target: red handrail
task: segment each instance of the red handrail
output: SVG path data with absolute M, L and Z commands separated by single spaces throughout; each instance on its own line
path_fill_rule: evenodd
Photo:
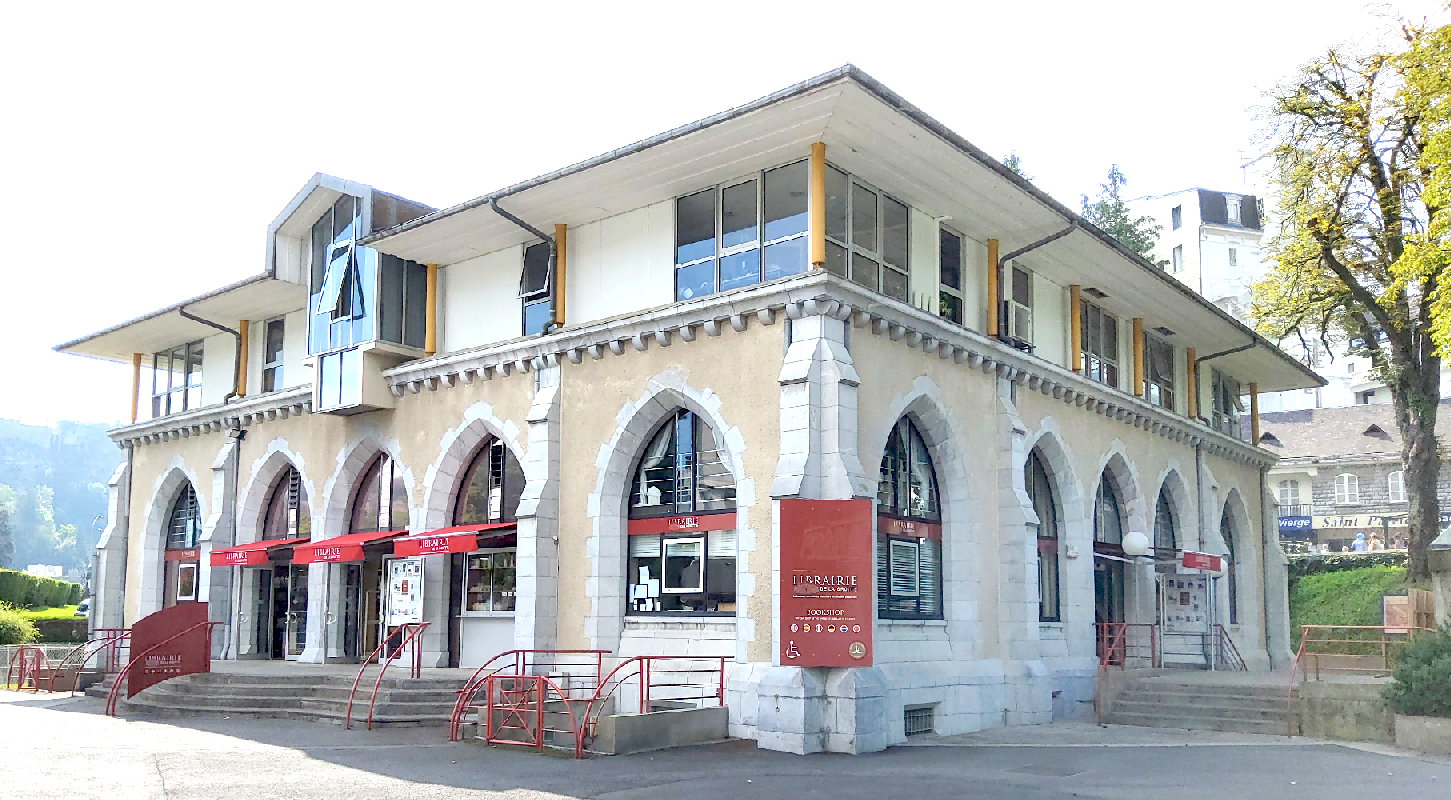
M 547 689 L 552 689 L 562 702 L 571 722 L 571 732 L 575 743 L 575 759 L 583 758 L 583 741 L 582 730 L 564 690 L 547 676 L 533 675 L 501 675 L 492 673 L 484 677 L 482 684 L 486 692 L 485 739 L 489 744 L 502 744 L 533 747 L 542 752 L 544 744 L 544 706 Z M 532 687 L 523 689 L 513 688 L 500 690 L 502 694 L 522 700 L 496 708 L 505 714 L 504 720 L 495 725 L 494 683 L 501 680 L 532 683 Z M 498 731 L 505 728 L 532 731 L 532 736 L 527 742 L 495 737 Z M 519 719 L 519 725 L 508 725 L 509 716 Z M 531 727 L 524 719 L 532 714 L 534 723 Z M 534 707 L 529 709 L 531 694 Z
M 350 730 L 351 714 L 355 694 L 368 665 L 373 662 L 395 636 L 401 633 L 406 634 L 396 649 L 391 652 L 382 668 L 374 688 L 374 700 L 376 696 L 376 690 L 388 665 L 392 663 L 407 641 L 411 640 L 413 635 L 410 631 L 415 628 L 419 630 L 428 626 L 427 622 L 421 623 L 404 623 L 388 633 L 382 641 L 361 663 L 360 668 L 350 691 L 345 717 L 344 728 Z M 418 677 L 419 661 L 420 655 L 415 648 L 415 658 L 414 677 Z M 370 703 L 370 722 L 372 712 Z
M 623 661 L 607 674 L 588 703 L 584 715 L 584 724 L 580 731 L 580 749 L 582 753 L 584 735 L 590 735 L 604 709 L 603 701 L 609 698 L 632 677 L 638 677 L 640 687 L 638 713 L 647 713 L 651 707 L 651 688 L 656 687 L 667 687 L 706 686 L 697 682 L 657 684 L 653 677 L 655 661 L 714 661 L 718 665 L 712 669 L 662 669 L 666 673 L 686 673 L 717 672 L 718 676 L 714 694 L 675 697 L 680 700 L 705 699 L 715 698 L 720 706 L 724 706 L 725 656 L 635 656 Z M 636 671 L 621 676 L 618 681 L 611 682 L 621 670 L 626 670 L 632 665 L 636 666 Z
M 129 639 L 131 628 L 94 628 L 93 635 L 114 639 L 112 645 L 106 649 L 106 659 L 101 668 L 103 672 L 111 672 L 119 669 L 121 662 L 120 652 L 123 640 Z
M 48 659 L 43 648 L 31 645 L 21 645 L 14 653 L 7 672 L 6 688 L 14 684 L 16 691 L 23 691 L 28 676 L 32 683 L 32 690 L 39 692 L 37 676 L 43 666 L 48 669 Z M 27 662 L 26 657 L 27 653 L 31 653 L 31 662 Z M 33 669 L 27 669 L 28 665 L 33 662 Z
M 207 635 L 210 640 L 211 628 L 225 623 L 218 621 L 205 621 L 193 625 L 157 643 L 136 656 L 129 658 L 128 662 L 117 674 L 107 698 L 106 707 L 106 716 L 114 716 L 118 693 L 125 677 L 136 664 L 144 662 L 145 657 L 158 648 L 199 628 L 207 627 Z
M 611 652 L 606 650 L 568 649 L 517 649 L 502 652 L 484 662 L 466 682 L 464 687 L 458 691 L 455 705 L 450 721 L 450 741 L 457 741 L 460 735 L 463 715 L 467 712 L 474 695 L 487 678 L 508 668 L 508 663 L 493 667 L 487 676 L 483 674 L 496 662 L 503 658 L 511 656 L 515 675 L 524 675 L 530 664 L 529 656 L 542 654 L 559 655 L 591 655 L 595 657 L 595 690 L 599 688 L 603 656 Z M 555 664 L 555 666 L 581 666 L 577 665 Z M 540 665 L 537 660 L 533 662 L 535 668 Z
M 47 685 L 47 691 L 54 692 L 54 683 L 57 676 L 65 671 L 67 663 L 78 653 L 82 653 L 82 657 L 74 663 L 75 670 L 70 694 L 74 694 L 77 689 L 80 674 L 84 669 L 85 664 L 95 655 L 118 644 L 120 639 L 129 637 L 130 629 L 121 629 L 121 633 L 109 635 L 82 643 L 68 652 L 54 668 L 49 670 Z M 100 645 L 93 650 L 88 649 L 95 645 Z
M 413 662 L 410 676 L 416 679 L 421 676 L 421 669 L 422 653 L 418 639 L 422 632 L 431 623 L 406 624 L 402 627 L 413 627 L 413 629 L 392 652 L 381 667 L 370 697 L 366 729 L 371 730 L 377 693 L 387 669 L 397 657 L 402 650 L 412 644 L 411 656 Z

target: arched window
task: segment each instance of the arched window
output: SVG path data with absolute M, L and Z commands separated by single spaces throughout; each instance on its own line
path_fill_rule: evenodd
M 1339 505 L 1354 505 L 1359 504 L 1358 476 L 1348 473 L 1343 473 L 1336 476 L 1335 481 L 1335 502 Z
M 1093 521 L 1094 531 L 1094 563 L 1095 619 L 1097 623 L 1123 622 L 1125 618 L 1125 556 L 1121 545 L 1123 533 L 1122 503 L 1109 473 L 1105 471 L 1102 475 L 1095 493 Z M 1101 631 L 1099 637 L 1101 645 L 1104 637 Z
M 163 593 L 163 606 L 168 607 L 180 602 L 197 601 L 198 589 L 197 585 L 200 556 L 197 549 L 200 535 L 201 522 L 196 494 L 189 481 L 182 488 L 172 506 L 167 523 L 164 560 Z
M 1238 624 L 1237 566 L 1235 555 L 1234 533 L 1229 509 L 1226 505 L 1220 524 L 1220 532 L 1227 550 L 1226 567 L 1226 587 L 1228 592 L 1229 624 Z
M 1154 540 L 1155 558 L 1161 562 L 1174 556 L 1178 548 L 1178 541 L 1175 517 L 1167 486 L 1161 488 L 1156 504 L 1154 528 L 1155 536 Z
M 301 483 L 300 473 L 289 464 L 276 481 L 268 502 L 263 522 L 262 538 L 268 540 L 310 537 L 311 529 L 310 509 L 306 492 Z
M 1035 536 L 1037 542 L 1039 587 L 1040 593 L 1040 621 L 1057 621 L 1061 620 L 1059 602 L 1059 531 L 1058 508 L 1049 477 L 1039 452 L 1035 449 L 1029 456 L 1025 468 L 1025 487 L 1039 521 L 1029 525 L 1029 534 Z
M 524 483 L 522 470 L 517 460 L 502 440 L 490 439 L 478 449 L 465 472 L 454 505 L 453 522 L 455 526 L 493 524 L 515 521 Z M 460 570 L 462 583 L 461 612 L 508 612 L 516 609 L 516 571 L 517 539 L 514 531 L 508 530 L 482 542 L 479 550 L 458 557 L 454 567 Z
M 932 462 L 923 438 L 910 420 L 903 416 L 892 429 L 880 466 L 877 510 L 878 528 L 877 576 L 878 616 L 885 619 L 942 619 L 942 561 L 939 493 Z
M 695 413 L 683 409 L 671 415 L 652 435 L 637 465 L 628 503 L 629 531 L 629 564 L 626 577 L 627 609 L 630 613 L 672 612 L 734 614 L 736 599 L 735 481 L 724 456 L 726 449 L 722 437 Z
M 388 454 L 380 454 L 369 466 L 355 490 L 351 507 L 349 532 L 354 533 L 401 530 L 408 526 L 408 499 L 401 468 Z
M 1398 470 L 1388 474 L 1388 502 L 1395 503 L 1401 503 L 1406 502 L 1406 494 L 1404 480 L 1404 471 Z

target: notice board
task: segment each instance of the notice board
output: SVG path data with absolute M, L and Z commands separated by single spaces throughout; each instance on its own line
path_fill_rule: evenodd
M 820 667 L 856 667 L 873 665 L 873 532 L 870 500 L 827 501 L 823 500 L 784 499 L 780 501 L 780 664 L 787 666 Z

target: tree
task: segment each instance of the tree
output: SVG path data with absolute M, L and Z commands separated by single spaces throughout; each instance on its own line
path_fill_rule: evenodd
M 1296 75 L 1270 93 L 1268 138 L 1273 147 L 1281 231 L 1269 244 L 1274 266 L 1254 290 L 1255 312 L 1261 331 L 1277 339 L 1313 333 L 1328 347 L 1333 339 L 1350 341 L 1352 351 L 1370 358 L 1373 375 L 1389 387 L 1401 436 L 1409 508 L 1410 580 L 1428 579 L 1427 546 L 1438 533 L 1439 508 L 1436 490 L 1441 463 L 1436 437 L 1441 359 L 1432 336 L 1432 317 L 1427 299 L 1440 297 L 1440 268 L 1428 269 L 1429 258 L 1407 258 L 1409 244 L 1422 241 L 1425 233 L 1444 225 L 1439 204 L 1427 201 L 1426 186 L 1434 171 L 1426 157 L 1427 130 L 1410 55 L 1425 45 L 1426 30 L 1407 25 L 1404 29 L 1408 51 L 1398 54 L 1381 50 L 1362 53 L 1334 49 L 1302 67 Z
M 1128 181 L 1116 164 L 1112 164 L 1107 175 L 1107 183 L 1101 185 L 1101 190 L 1097 200 L 1091 201 L 1087 195 L 1083 195 L 1081 216 L 1134 252 L 1153 262 L 1153 251 L 1163 227 L 1150 216 L 1132 217 L 1131 211 L 1122 198 L 1122 190 Z M 1160 267 L 1166 266 L 1168 261 L 1156 261 Z
M 13 568 L 13 563 L 15 548 L 9 518 L 9 511 L 3 507 L 0 507 L 0 568 Z
M 1024 170 L 1021 158 L 1015 151 L 1012 151 L 1002 159 L 1001 163 L 1011 171 L 1026 180 L 1031 181 L 1035 179 Z

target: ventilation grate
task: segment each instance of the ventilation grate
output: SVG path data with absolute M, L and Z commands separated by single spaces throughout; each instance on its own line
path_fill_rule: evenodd
M 935 726 L 935 707 L 929 706 L 904 707 L 904 721 L 905 735 L 910 736 L 933 733 Z

